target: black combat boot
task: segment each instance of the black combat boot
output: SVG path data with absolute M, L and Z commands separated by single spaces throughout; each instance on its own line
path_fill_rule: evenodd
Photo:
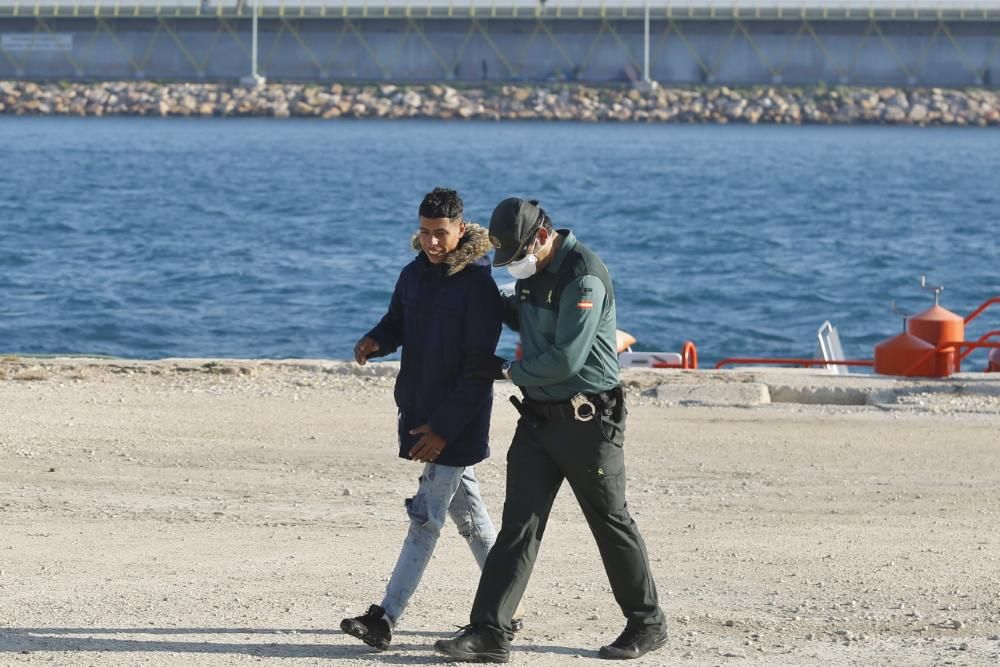
M 389 623 L 386 619 L 384 609 L 377 605 L 371 605 L 366 613 L 357 617 L 343 619 L 340 625 L 342 631 L 359 639 L 380 651 L 384 651 L 389 647 L 392 637 L 392 633 Z
M 479 625 L 468 625 L 463 628 L 460 635 L 453 639 L 435 641 L 435 648 L 438 652 L 450 657 L 466 662 L 507 663 L 510 657 L 510 642 L 500 631 L 487 626 Z
M 601 647 L 598 653 L 598 657 L 604 659 L 631 659 L 638 658 L 649 652 L 662 647 L 667 642 L 668 634 L 665 626 L 655 627 L 627 625 L 625 629 L 614 642 L 608 645 Z

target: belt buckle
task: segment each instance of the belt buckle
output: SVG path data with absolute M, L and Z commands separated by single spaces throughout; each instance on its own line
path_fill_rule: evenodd
M 586 422 L 592 420 L 596 413 L 596 405 L 581 392 L 571 398 L 570 403 L 574 410 L 574 417 L 577 421 Z

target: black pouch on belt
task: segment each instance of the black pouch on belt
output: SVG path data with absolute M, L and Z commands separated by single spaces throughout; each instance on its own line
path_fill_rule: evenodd
M 614 398 L 614 404 L 612 408 L 612 419 L 619 424 L 624 417 L 625 409 L 625 392 L 622 385 L 618 385 L 608 393 Z
M 542 421 L 537 415 L 533 413 L 524 405 L 522 401 L 515 396 L 510 396 L 509 399 L 512 404 L 521 416 L 531 428 L 537 429 L 542 425 Z

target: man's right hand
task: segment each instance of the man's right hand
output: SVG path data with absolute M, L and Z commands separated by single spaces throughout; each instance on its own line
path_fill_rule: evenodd
M 380 346 L 376 340 L 368 336 L 364 336 L 358 341 L 354 348 L 355 359 L 358 364 L 363 366 L 372 355 L 379 350 Z

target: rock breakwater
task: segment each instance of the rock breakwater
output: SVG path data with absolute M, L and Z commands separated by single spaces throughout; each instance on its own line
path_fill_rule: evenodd
M 985 89 L 921 89 L 840 87 L 791 88 L 769 87 L 735 89 L 722 86 L 706 88 L 657 88 L 650 90 L 558 84 L 540 86 L 518 85 L 460 88 L 443 85 L 348 85 L 270 84 L 254 87 L 214 84 L 127 82 L 44 84 L 20 81 L 0 81 L 0 114 L 16 115 L 253 117 L 376 118 L 394 119 L 409 118 L 555 121 L 786 124 L 885 124 L 931 126 L 1000 126 L 1000 91 Z

